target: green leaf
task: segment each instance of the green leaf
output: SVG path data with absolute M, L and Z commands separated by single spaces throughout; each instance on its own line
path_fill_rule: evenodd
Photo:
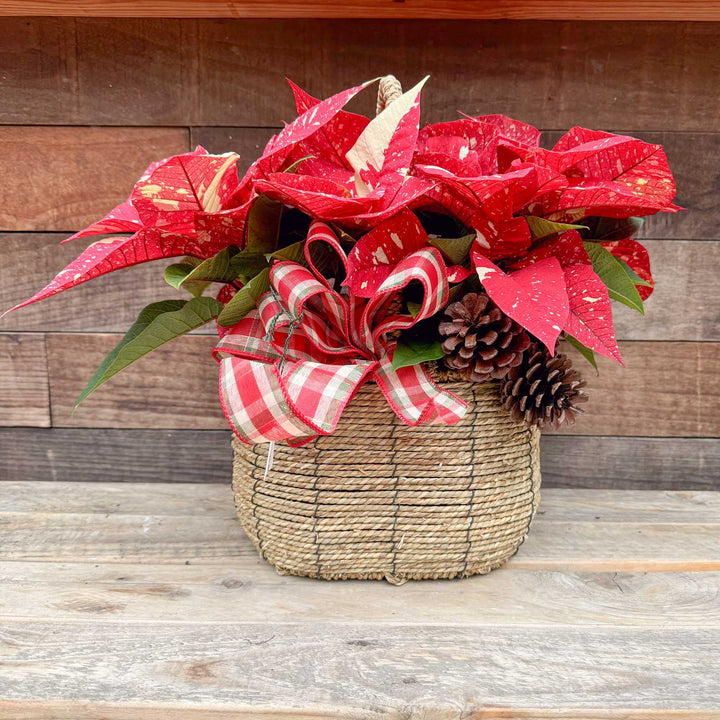
M 393 369 L 397 370 L 403 367 L 412 366 L 423 362 L 441 359 L 444 355 L 440 341 L 410 341 L 406 342 L 401 339 L 398 343 L 393 355 L 392 362 Z
M 269 268 L 267 268 L 252 279 L 237 292 L 225 306 L 220 313 L 217 321 L 220 326 L 227 327 L 234 325 L 244 318 L 246 314 L 256 307 L 257 299 L 264 293 L 270 289 L 269 276 Z
M 594 351 L 584 345 L 578 340 L 572 336 L 566 333 L 565 336 L 565 340 L 571 345 L 578 350 L 581 354 L 595 369 L 597 372 L 598 368 Z
M 231 265 L 235 273 L 235 277 L 239 277 L 240 281 L 245 284 L 270 265 L 266 254 L 252 251 L 246 249 L 235 255 L 231 261 Z
M 172 287 L 179 290 L 181 286 L 196 297 L 201 296 L 210 283 L 201 281 L 194 282 L 183 285 L 183 283 L 187 277 L 202 261 L 194 257 L 186 257 L 182 262 L 169 265 L 165 270 L 164 277 L 165 281 Z
M 278 241 L 283 205 L 279 202 L 271 199 L 264 195 L 259 195 L 249 210 L 247 221 L 247 244 L 246 249 L 252 252 L 268 254 L 276 250 Z
M 225 283 L 233 281 L 237 276 L 237 271 L 233 268 L 232 261 L 233 257 L 238 251 L 236 247 L 231 246 L 223 249 L 214 256 L 203 261 L 188 274 L 181 284 L 181 286 L 194 281 L 218 282 Z
M 422 308 L 422 304 L 418 302 L 408 301 L 407 306 L 408 311 L 413 318 L 418 316 Z
M 638 275 L 625 261 L 620 258 L 616 258 L 621 264 L 632 281 L 636 286 L 653 287 L 653 284 L 645 280 Z
M 271 257 L 283 261 L 291 261 L 305 265 L 306 263 L 304 253 L 305 240 L 300 241 L 282 248 L 272 253 Z
M 468 256 L 470 249 L 475 238 L 475 233 L 458 238 L 429 238 L 428 241 L 430 245 L 440 250 L 448 259 L 453 265 L 461 264 Z
M 532 216 L 526 216 L 525 218 L 528 224 L 533 240 L 544 238 L 557 233 L 565 232 L 569 230 L 575 230 L 588 229 L 583 225 L 560 223 L 548 220 L 544 218 Z
M 592 261 L 594 270 L 607 286 L 610 297 L 644 314 L 644 307 L 642 301 L 635 285 L 618 259 L 607 250 L 597 243 L 585 242 L 584 246 Z
M 180 300 L 163 301 L 148 305 L 140 313 L 137 320 L 117 345 L 108 355 L 90 380 L 75 404 L 75 408 L 92 392 L 112 377 L 135 361 L 169 341 L 186 333 L 208 322 L 219 314 L 223 304 L 212 298 L 194 298 L 188 301 Z

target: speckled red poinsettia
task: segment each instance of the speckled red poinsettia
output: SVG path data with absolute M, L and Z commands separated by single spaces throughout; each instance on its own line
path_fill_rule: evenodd
M 127 201 L 69 240 L 103 235 L 41 291 L 17 307 L 38 301 L 111 271 L 153 260 L 184 256 L 167 277 L 171 284 L 191 290 L 196 297 L 187 304 L 200 318 L 188 320 L 188 308 L 174 304 L 168 312 L 179 313 L 183 322 L 161 342 L 217 315 L 224 334 L 257 307 L 265 293 L 274 291 L 275 266 L 288 262 L 310 267 L 318 280 L 349 304 L 342 336 L 376 338 L 358 350 L 361 355 L 397 355 L 396 341 L 378 343 L 372 327 L 352 329 L 367 303 L 374 306 L 373 316 L 381 326 L 391 307 L 400 328 L 411 328 L 410 316 L 423 302 L 414 283 L 392 285 L 417 257 L 431 264 L 437 296 L 447 303 L 472 282 L 481 287 L 502 311 L 553 352 L 562 333 L 586 348 L 622 363 L 612 325 L 611 297 L 639 309 L 654 287 L 646 250 L 632 236 L 639 224 L 632 218 L 677 210 L 673 202 L 675 187 L 663 148 L 633 138 L 579 128 L 570 129 L 551 149 L 541 148 L 539 130 L 501 115 L 469 116 L 420 128 L 420 99 L 425 79 L 370 119 L 342 109 L 368 82 L 319 101 L 291 83 L 299 116 L 269 141 L 263 153 L 242 176 L 237 173 L 237 154 L 211 155 L 202 148 L 150 165 L 136 185 Z M 323 222 L 322 238 L 334 234 L 317 257 L 319 243 L 307 243 L 309 228 Z M 167 311 L 156 307 L 134 330 L 132 340 Z M 211 281 L 224 284 L 214 299 L 201 296 Z M 402 302 L 386 294 L 389 286 Z M 380 312 L 379 296 L 389 309 Z M 417 364 L 428 356 L 417 353 Z

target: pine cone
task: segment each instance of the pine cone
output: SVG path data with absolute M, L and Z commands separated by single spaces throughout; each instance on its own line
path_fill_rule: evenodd
M 449 319 L 439 324 L 439 333 L 445 337 L 442 346 L 445 356 L 444 360 L 447 367 L 458 371 L 470 381 L 477 382 L 504 378 L 512 368 L 520 364 L 524 352 L 531 344 L 530 337 L 524 329 L 501 311 L 485 293 L 468 293 L 459 301 L 451 304 L 444 310 Z
M 553 356 L 543 347 L 534 344 L 525 355 L 522 362 L 511 370 L 501 388 L 501 395 L 505 407 L 516 421 L 546 427 L 557 427 L 565 422 L 571 425 L 583 410 L 576 406 L 587 400 L 587 396 L 582 389 L 586 384 L 577 371 L 572 368 L 571 361 L 563 354 Z

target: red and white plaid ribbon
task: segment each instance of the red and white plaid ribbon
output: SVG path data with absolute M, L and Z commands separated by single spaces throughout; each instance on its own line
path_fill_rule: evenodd
M 318 270 L 313 258 L 315 243 L 326 243 L 347 268 L 347 257 L 331 226 L 317 220 L 311 225 L 305 248 L 306 265 L 288 261 L 275 264 L 270 271 L 271 291 L 260 297 L 256 308 L 223 335 L 213 353 L 220 363 L 220 398 L 226 417 L 239 439 L 249 444 L 284 440 L 299 445 L 319 435 L 332 434 L 346 405 L 365 381 L 373 379 L 398 417 L 408 426 L 427 423 L 452 424 L 463 418 L 468 404 L 434 384 L 422 364 L 393 370 L 391 356 L 395 341 L 387 337 L 391 331 L 406 329 L 438 312 L 446 303 L 449 290 L 440 253 L 430 246 L 416 251 L 401 261 L 369 300 L 338 294 Z M 416 316 L 387 314 L 393 298 L 411 281 L 418 281 L 424 288 L 422 307 Z

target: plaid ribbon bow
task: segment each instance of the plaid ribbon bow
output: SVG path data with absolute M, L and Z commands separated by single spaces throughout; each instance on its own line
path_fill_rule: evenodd
M 249 444 L 285 440 L 296 446 L 319 436 L 332 434 L 344 409 L 364 381 L 374 380 L 397 416 L 408 426 L 428 423 L 453 424 L 463 418 L 468 404 L 433 383 L 422 364 L 393 370 L 390 354 L 396 342 L 387 336 L 392 331 L 406 329 L 438 312 L 447 302 L 448 288 L 442 257 L 432 246 L 415 251 L 398 264 L 370 299 L 343 296 L 334 290 L 316 267 L 313 249 L 328 251 L 315 245 L 325 242 L 347 267 L 347 257 L 332 228 L 320 221 L 312 222 L 304 250 L 307 266 L 289 260 L 273 265 L 270 274 L 271 291 L 258 298 L 257 307 L 224 334 L 212 354 L 220 363 L 220 398 L 225 415 L 239 439 Z M 420 281 L 425 291 L 420 312 L 414 317 L 387 313 L 393 298 L 411 281 Z

